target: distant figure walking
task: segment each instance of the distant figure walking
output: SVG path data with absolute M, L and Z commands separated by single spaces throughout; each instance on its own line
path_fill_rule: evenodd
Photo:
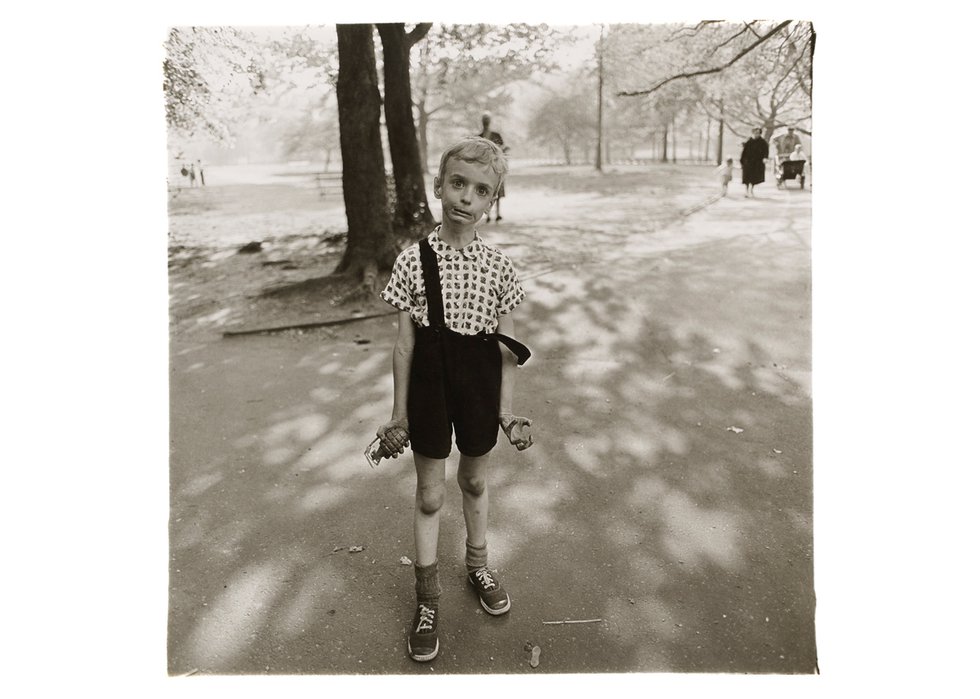
M 725 163 L 716 168 L 715 172 L 718 176 L 720 180 L 723 197 L 727 196 L 728 185 L 733 178 L 733 158 L 728 158 Z
M 203 188 L 205 185 L 205 180 L 204 171 L 202 163 L 200 159 L 197 160 L 197 172 L 200 179 L 200 183 Z
M 196 185 L 196 171 L 194 163 L 191 163 L 189 169 L 189 174 L 190 184 L 192 188 Z
M 508 150 L 500 133 L 490 129 L 492 115 L 486 111 L 482 116 L 482 131 L 477 135 L 488 140 L 499 146 L 506 155 Z M 502 218 L 500 211 L 500 201 L 505 195 L 505 191 L 504 182 L 501 180 L 495 202 L 496 206 L 496 221 L 500 221 Z M 491 221 L 491 212 L 488 210 L 487 217 Z
M 745 197 L 754 197 L 754 186 L 765 181 L 765 163 L 769 155 L 769 146 L 761 136 L 761 129 L 755 127 L 752 131 L 752 137 L 744 143 L 740 159 L 742 171 L 742 182 L 746 187 Z

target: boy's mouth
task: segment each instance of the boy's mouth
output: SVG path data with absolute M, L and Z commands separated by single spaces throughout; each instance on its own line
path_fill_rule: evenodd
M 465 210 L 454 207 L 449 211 L 453 214 L 459 217 L 470 219 L 473 218 L 472 214 Z

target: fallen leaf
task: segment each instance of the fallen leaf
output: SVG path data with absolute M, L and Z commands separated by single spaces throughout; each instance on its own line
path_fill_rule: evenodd
M 737 434 L 742 433 L 744 430 L 741 428 L 733 426 L 730 426 L 725 430 L 733 432 Z
M 412 560 L 405 556 L 402 556 L 399 561 L 401 565 L 412 565 Z
M 539 646 L 533 646 L 529 663 L 531 667 L 535 668 L 539 665 L 539 661 L 541 650 Z
M 364 550 L 364 546 L 351 546 L 348 548 L 348 552 L 352 553 L 363 552 Z

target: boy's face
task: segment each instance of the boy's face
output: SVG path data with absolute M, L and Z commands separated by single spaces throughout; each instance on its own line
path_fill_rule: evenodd
M 442 202 L 443 216 L 443 225 L 459 229 L 472 228 L 491 207 L 499 178 L 489 166 L 451 158 L 447 161 L 443 177 L 435 177 L 434 194 Z

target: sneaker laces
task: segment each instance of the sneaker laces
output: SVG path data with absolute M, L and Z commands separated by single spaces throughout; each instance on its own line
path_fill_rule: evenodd
M 436 611 L 423 604 L 420 604 L 418 609 L 419 621 L 416 627 L 416 633 L 432 630 L 435 618 Z
M 493 590 L 497 585 L 490 572 L 487 568 L 482 568 L 475 571 L 475 575 L 482 585 L 485 590 Z

